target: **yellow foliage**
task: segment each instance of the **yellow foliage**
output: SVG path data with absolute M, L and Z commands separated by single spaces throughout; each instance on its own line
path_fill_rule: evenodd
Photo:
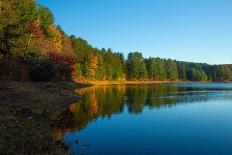
M 53 25 L 49 25 L 48 29 L 50 29 L 48 30 L 52 33 L 52 37 L 54 44 L 55 47 L 58 52 L 61 52 L 62 48 L 63 48 L 62 43 L 62 35 L 58 28 Z

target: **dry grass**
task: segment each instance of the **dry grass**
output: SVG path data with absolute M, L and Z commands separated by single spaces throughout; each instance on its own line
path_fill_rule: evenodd
M 185 82 L 183 81 L 130 81 L 124 80 L 121 80 L 117 81 L 89 81 L 85 82 L 93 85 L 107 85 L 122 84 L 149 84 L 164 83 L 172 83 Z

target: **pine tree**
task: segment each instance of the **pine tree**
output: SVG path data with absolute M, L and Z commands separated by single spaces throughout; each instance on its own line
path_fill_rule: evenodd
M 135 53 L 130 53 L 128 54 L 127 67 L 127 78 L 129 79 L 133 79 L 131 80 L 135 79 L 137 80 L 140 79 L 146 79 L 147 77 L 147 72 L 146 65 L 144 61 L 144 59 L 141 53 L 137 52 L 133 52 Z
M 179 77 L 178 72 L 177 66 L 176 62 L 170 59 L 169 58 L 166 62 L 167 79 L 170 80 L 178 80 Z

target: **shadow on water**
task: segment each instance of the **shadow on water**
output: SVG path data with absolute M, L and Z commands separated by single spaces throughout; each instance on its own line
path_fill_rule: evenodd
M 94 121 L 99 118 L 111 118 L 115 114 L 119 114 L 127 111 L 128 113 L 138 115 L 142 113 L 144 108 L 152 109 L 169 108 L 180 104 L 193 103 L 198 103 L 198 101 L 205 102 L 209 100 L 217 100 L 221 98 L 226 99 L 232 99 L 231 96 L 232 84 L 228 87 L 224 87 L 220 84 L 211 86 L 203 83 L 204 84 L 156 84 L 134 85 L 115 85 L 95 86 L 76 90 L 83 98 L 77 103 L 71 103 L 67 110 L 58 115 L 58 117 L 52 122 L 55 127 L 55 136 L 57 140 L 62 140 L 64 134 L 71 131 L 80 131 L 86 127 L 89 123 Z M 83 147 L 92 147 L 89 145 L 84 143 Z M 79 140 L 74 141 L 78 146 Z

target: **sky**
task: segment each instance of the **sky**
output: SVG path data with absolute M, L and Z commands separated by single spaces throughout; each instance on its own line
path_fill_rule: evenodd
M 101 48 L 110 48 L 116 52 L 123 52 L 126 58 L 128 53 L 137 51 L 142 53 L 144 57 L 154 57 L 169 58 L 184 61 L 209 63 L 210 64 L 232 64 L 232 0 L 37 0 L 37 2 L 48 7 L 52 11 L 55 18 L 55 23 L 60 25 L 65 32 L 70 35 L 73 34 L 86 40 L 94 47 Z

